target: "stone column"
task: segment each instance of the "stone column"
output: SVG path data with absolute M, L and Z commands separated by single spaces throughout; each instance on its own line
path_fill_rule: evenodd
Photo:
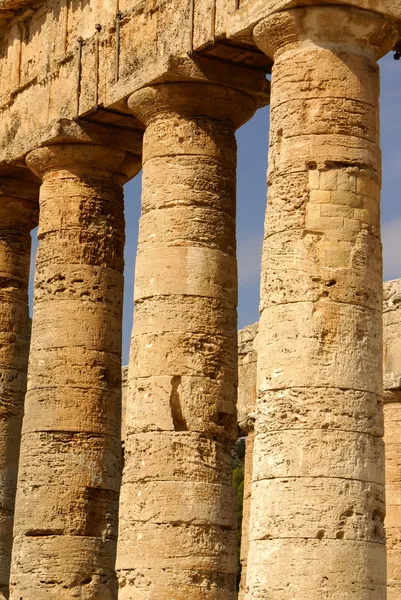
M 236 525 L 235 495 L 230 483 L 232 478 L 230 447 L 236 436 L 237 333 L 236 328 L 237 278 L 235 245 L 236 143 L 233 131 L 252 115 L 257 106 L 249 95 L 217 85 L 187 82 L 156 85 L 136 92 L 129 99 L 129 107 L 146 126 L 144 138 L 142 210 L 135 278 L 135 312 L 128 380 L 125 455 L 125 465 L 121 495 L 117 566 L 120 600 L 155 598 L 181 600 L 235 599 L 236 571 L 235 531 Z
M 384 418 L 386 470 L 386 519 L 385 523 L 387 538 L 387 600 L 401 600 L 401 279 L 384 283 L 383 323 L 384 351 Z
M 344 6 L 313 6 L 278 12 L 257 25 L 253 33 L 257 45 L 275 61 L 272 76 L 271 123 L 268 181 L 269 193 L 262 264 L 261 305 L 258 346 L 258 389 L 247 588 L 247 599 L 304 600 L 311 598 L 339 598 L 343 600 L 384 599 L 386 595 L 383 420 L 382 397 L 382 265 L 379 212 L 381 172 L 379 140 L 379 72 L 376 60 L 392 48 L 397 36 L 394 25 L 377 14 Z
M 8 598 L 9 575 L 11 558 L 13 522 L 20 442 L 28 362 L 29 346 L 28 287 L 29 280 L 31 245 L 30 231 L 37 225 L 39 185 L 27 169 L 19 168 L 0 172 L 0 362 L 0 599 Z
M 242 517 L 241 543 L 240 550 L 241 577 L 239 587 L 238 600 L 244 600 L 246 593 L 246 588 L 249 546 L 249 532 L 251 505 L 251 499 L 253 475 L 253 460 L 254 438 L 254 432 L 253 428 L 248 428 L 245 446 L 244 479 L 243 512 Z
M 64 600 L 72 598 L 112 600 L 116 598 L 116 581 L 114 569 L 121 462 L 120 422 L 121 416 L 121 334 L 123 287 L 123 256 L 124 242 L 123 183 L 139 170 L 139 160 L 123 150 L 88 144 L 71 143 L 44 147 L 31 152 L 27 158 L 28 165 L 43 181 L 40 192 L 39 245 L 36 268 L 34 309 L 25 414 L 23 426 L 14 533 L 14 544 L 10 584 L 12 600 Z
M 244 488 L 240 555 L 241 571 L 240 587 L 238 596 L 238 600 L 244 600 L 246 591 L 246 581 L 249 544 L 249 527 L 251 504 L 251 495 L 253 475 L 254 420 L 256 398 L 257 352 L 257 338 L 258 322 L 242 329 L 238 333 L 238 387 L 237 406 L 238 426 L 247 435 L 245 445 L 244 478 Z

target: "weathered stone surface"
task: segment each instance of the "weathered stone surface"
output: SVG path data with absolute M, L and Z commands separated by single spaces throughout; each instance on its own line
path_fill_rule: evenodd
M 39 149 L 28 155 L 28 164 L 43 180 L 40 193 L 39 245 L 36 268 L 34 312 L 25 414 L 23 427 L 14 534 L 13 558 L 10 585 L 12 599 L 34 600 L 49 598 L 64 600 L 72 598 L 112 600 L 116 598 L 116 582 L 114 568 L 117 531 L 118 500 L 121 470 L 121 313 L 122 309 L 124 228 L 122 184 L 139 170 L 140 161 L 126 151 L 88 144 L 60 144 Z
M 258 338 L 258 400 L 256 412 L 253 482 L 246 599 L 251 600 L 273 597 L 278 600 L 312 598 L 385 598 L 384 480 L 384 449 L 380 436 L 382 432 L 382 301 L 379 196 L 381 174 L 378 119 L 378 71 L 376 60 L 391 47 L 397 36 L 395 26 L 380 15 L 347 7 L 313 6 L 280 12 L 262 21 L 254 30 L 255 43 L 274 60 L 268 181 L 269 193 L 262 264 L 261 309 Z
M 401 312 L 400 308 L 401 290 L 401 280 L 385 282 L 384 288 L 383 325 L 384 351 L 384 412 L 386 459 L 386 506 L 387 514 L 385 523 L 387 536 L 387 594 L 388 600 L 400 600 L 401 596 L 401 440 L 400 436 L 401 420 L 401 349 L 399 341 L 401 336 Z
M 238 596 L 238 600 L 244 600 L 246 592 L 247 570 L 249 546 L 249 534 L 251 503 L 251 499 L 253 476 L 253 461 L 254 439 L 254 434 L 253 430 L 249 430 L 245 443 L 244 479 L 243 513 L 242 518 L 241 543 L 240 554 L 241 572 L 241 576 Z M 255 387 L 256 385 L 256 376 L 255 378 Z
M 8 598 L 8 589 L 13 533 L 13 524 L 21 430 L 24 407 L 29 346 L 28 289 L 31 243 L 30 231 L 37 225 L 39 184 L 27 169 L 16 169 L 0 173 L 0 378 L 0 599 Z
M 235 129 L 253 114 L 256 104 L 250 96 L 221 86 L 186 83 L 170 83 L 143 89 L 130 96 L 129 105 L 136 116 L 145 124 L 142 211 L 136 267 L 134 320 L 128 380 L 126 425 L 125 464 L 121 494 L 117 566 L 120 600 L 135 598 L 173 598 L 234 599 L 236 568 L 235 538 L 236 516 L 234 491 L 231 486 L 230 446 L 237 430 L 235 403 L 237 377 L 236 322 L 237 280 L 235 250 L 235 181 L 236 159 Z
M 244 328 L 238 332 L 238 385 L 237 408 L 237 416 L 239 427 L 246 432 L 253 429 L 253 424 L 256 401 L 256 384 L 257 362 L 257 339 L 258 323 L 254 324 Z
M 244 478 L 244 489 L 240 556 L 241 570 L 241 577 L 238 598 L 244 600 L 246 589 L 247 564 L 249 545 L 249 525 L 251 505 L 251 495 L 253 476 L 254 421 L 255 417 L 257 380 L 257 342 L 258 322 L 242 329 L 238 333 L 238 380 L 237 413 L 239 427 L 247 434 L 245 445 Z

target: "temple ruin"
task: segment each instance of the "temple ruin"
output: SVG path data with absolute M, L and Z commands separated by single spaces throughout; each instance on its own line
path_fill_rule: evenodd
M 233 600 L 237 598 L 236 498 L 231 483 L 231 450 L 238 433 L 236 405 L 238 384 L 236 226 L 236 130 L 264 106 L 270 104 L 270 148 L 258 339 L 249 361 L 240 427 L 251 434 L 247 466 L 241 594 L 243 600 L 401 600 L 401 493 L 399 284 L 385 285 L 384 314 L 380 230 L 379 58 L 401 47 L 401 4 L 399 0 L 16 0 L 1 0 L 0 187 L 0 336 L 1 373 L 0 416 L 0 598 L 17 600 Z M 125 229 L 123 185 L 142 170 L 142 198 L 134 291 L 135 315 L 125 395 L 124 460 L 121 445 L 122 416 L 121 353 Z M 31 230 L 38 225 L 39 246 L 35 271 L 34 304 L 30 348 L 28 341 L 28 286 Z M 383 395 L 383 314 L 385 332 Z M 385 460 L 387 473 L 387 519 L 385 493 Z

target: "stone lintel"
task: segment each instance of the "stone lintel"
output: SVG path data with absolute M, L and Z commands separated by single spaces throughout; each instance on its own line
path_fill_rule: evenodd
M 389 0 L 294 0 L 249 0 L 230 17 L 227 21 L 226 33 L 228 38 L 235 38 L 247 41 L 251 40 L 253 28 L 262 20 L 276 12 L 292 8 L 321 5 L 340 5 L 352 7 L 375 12 L 393 21 L 397 26 L 400 32 L 400 41 L 401 39 L 401 3 Z

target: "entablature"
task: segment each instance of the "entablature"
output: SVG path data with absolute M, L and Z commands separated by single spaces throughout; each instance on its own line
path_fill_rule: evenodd
M 19 161 L 36 145 L 47 142 L 60 120 L 72 121 L 82 119 L 137 128 L 142 127 L 129 113 L 126 102 L 129 95 L 143 86 L 169 80 L 213 81 L 247 91 L 254 96 L 261 107 L 269 101 L 269 85 L 265 78 L 271 68 L 271 61 L 253 45 L 252 30 L 256 24 L 272 12 L 294 6 L 316 4 L 316 0 L 122 0 L 48 0 L 34 4 L 19 0 L 4 0 L 0 8 L 13 11 L 0 38 L 0 75 L 2 83 L 0 91 L 0 162 Z M 391 0 L 321 0 L 319 4 L 347 4 L 378 12 L 401 24 L 401 4 Z

